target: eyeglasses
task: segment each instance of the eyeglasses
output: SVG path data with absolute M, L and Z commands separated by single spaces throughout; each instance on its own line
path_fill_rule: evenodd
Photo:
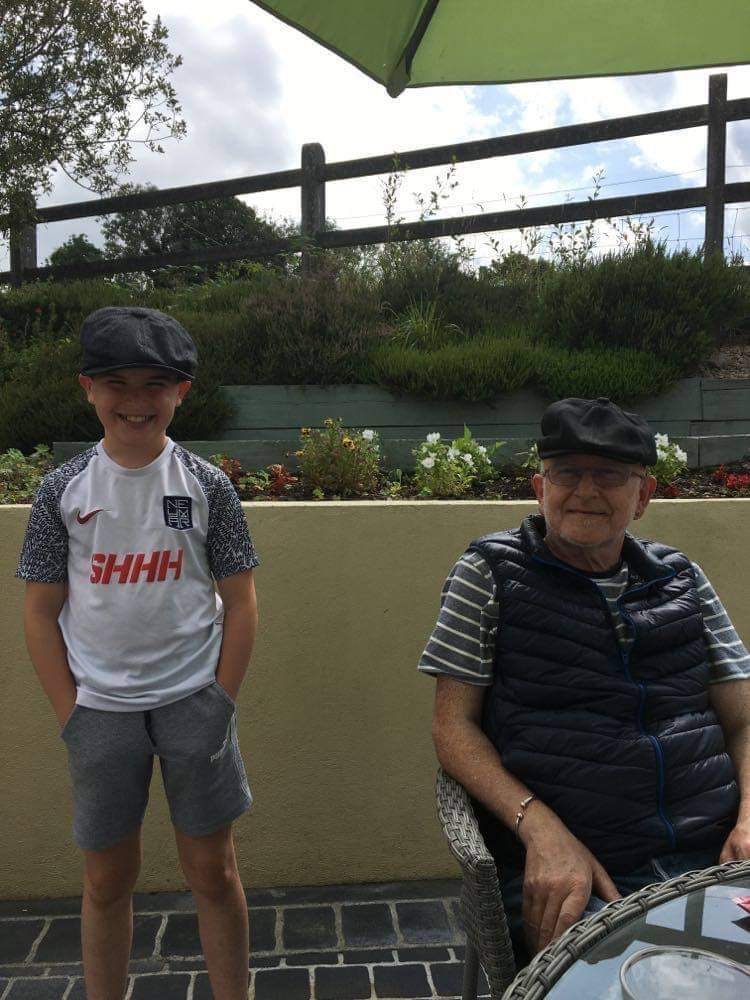
M 542 475 L 554 485 L 567 488 L 577 487 L 585 475 L 589 474 L 597 487 L 604 490 L 621 488 L 625 486 L 631 477 L 645 479 L 647 475 L 611 466 L 578 467 L 574 466 L 557 466 L 544 470 Z

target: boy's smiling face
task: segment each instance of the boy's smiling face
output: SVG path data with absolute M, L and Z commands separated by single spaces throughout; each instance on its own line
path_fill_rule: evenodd
M 105 431 L 105 443 L 115 459 L 118 454 L 132 458 L 154 458 L 164 446 L 166 429 L 172 421 L 176 407 L 180 405 L 192 385 L 189 380 L 177 381 L 178 376 L 155 368 L 123 368 L 93 376 L 79 375 L 79 380 Z

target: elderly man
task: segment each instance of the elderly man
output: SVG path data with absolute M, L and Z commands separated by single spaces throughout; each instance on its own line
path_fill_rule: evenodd
M 438 676 L 432 732 L 440 764 L 473 796 L 484 837 L 497 862 L 508 919 L 518 956 L 541 949 L 583 915 L 647 884 L 719 862 L 750 857 L 750 658 L 704 573 L 686 555 L 666 545 L 633 537 L 625 530 L 644 513 L 657 484 L 646 468 L 656 462 L 654 437 L 645 419 L 603 399 L 563 399 L 546 409 L 538 448 L 543 468 L 532 479 L 541 514 L 527 517 L 519 528 L 487 535 L 472 543 L 453 568 L 443 589 L 439 619 L 420 661 L 419 670 Z

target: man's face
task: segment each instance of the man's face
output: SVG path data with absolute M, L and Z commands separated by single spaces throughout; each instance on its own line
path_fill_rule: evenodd
M 544 473 L 534 475 L 532 484 L 549 532 L 570 544 L 585 548 L 594 548 L 616 542 L 634 519 L 640 518 L 656 488 L 656 479 L 645 475 L 645 467 L 624 463 L 596 455 L 570 454 L 543 460 Z M 625 473 L 627 477 L 623 485 L 617 485 L 618 478 L 623 479 Z M 577 485 L 574 480 L 580 475 Z
M 148 368 L 129 368 L 117 370 L 92 377 L 79 374 L 79 382 L 86 392 L 88 401 L 93 404 L 108 438 L 129 447 L 148 444 L 161 440 L 172 419 L 176 408 L 190 389 L 190 381 L 175 382 L 171 376 L 158 369 Z M 147 419 L 127 420 L 128 416 Z

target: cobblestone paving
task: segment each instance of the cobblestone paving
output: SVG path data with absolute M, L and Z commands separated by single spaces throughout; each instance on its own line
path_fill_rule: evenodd
M 305 887 L 247 891 L 251 925 L 250 996 L 258 1000 L 370 1000 L 374 998 L 452 998 L 460 996 L 464 939 L 458 916 L 456 880 L 440 880 L 351 886 Z M 0 902 L 0 1000 L 85 1000 L 80 941 L 80 898 Z M 189 893 L 137 894 L 134 898 L 134 935 L 126 1000 L 209 1000 L 213 996 L 202 957 L 193 896 Z M 481 980 L 480 995 L 488 996 L 486 981 Z

